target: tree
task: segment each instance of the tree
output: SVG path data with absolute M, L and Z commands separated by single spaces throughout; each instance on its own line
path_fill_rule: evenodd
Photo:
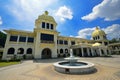
M 111 41 L 110 39 L 110 43 L 116 43 L 120 42 L 120 40 L 119 40 L 115 38 L 114 37 Z
M 4 47 L 6 39 L 6 34 L 0 31 L 0 46 Z

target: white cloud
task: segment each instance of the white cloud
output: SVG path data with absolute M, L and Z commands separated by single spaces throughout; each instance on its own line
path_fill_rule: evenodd
M 13 3 L 7 6 L 8 9 L 12 14 L 14 16 L 19 20 L 24 21 L 32 21 L 36 18 L 38 18 L 36 17 L 44 12 L 44 11 L 49 9 L 49 6 L 54 6 L 52 5 L 58 1 L 59 0 L 46 0 L 48 1 L 44 0 L 14 0 L 10 3 Z
M 72 35 L 70 35 L 70 37 L 75 37 Z
M 105 28 L 102 28 L 102 30 L 104 30 L 107 35 L 108 40 L 109 39 L 116 38 L 120 38 L 120 24 L 114 24 Z M 91 28 L 85 28 L 78 31 L 78 36 L 75 37 L 82 38 L 86 38 L 91 37 L 92 32 L 95 30 L 95 27 Z
M 60 6 L 56 13 L 56 16 L 60 18 L 61 21 L 65 21 L 67 19 L 71 20 L 73 18 L 73 14 L 70 8 L 69 8 L 65 6 L 61 6 L 61 8 Z
M 3 21 L 2 23 L 2 19 L 0 15 L 0 25 L 2 25 Z
M 94 28 L 85 28 L 78 31 L 78 36 L 75 37 L 82 38 L 86 38 L 92 35 L 90 34 L 95 30 L 95 26 Z
M 113 25 L 106 27 L 108 28 L 103 28 L 103 29 L 107 35 L 108 39 L 116 38 L 120 38 L 120 24 L 113 24 Z
M 82 17 L 83 20 L 90 20 L 88 21 L 93 20 L 97 18 L 104 18 L 105 21 L 110 21 L 120 19 L 120 0 L 103 0 L 100 4 L 96 5 L 92 10 L 92 12 L 87 15 Z

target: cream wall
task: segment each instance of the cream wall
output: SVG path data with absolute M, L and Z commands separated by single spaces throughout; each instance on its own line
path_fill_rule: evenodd
M 17 42 L 11 42 L 9 41 L 10 37 L 12 34 L 9 34 L 9 33 L 7 34 L 6 44 L 5 44 L 5 47 L 3 52 L 3 56 L 2 59 L 4 60 L 4 59 L 6 59 L 7 57 L 11 56 L 10 54 L 9 55 L 7 54 L 9 48 L 14 48 L 15 50 L 14 54 L 17 54 L 19 48 L 23 48 L 24 49 L 24 54 L 26 54 L 26 52 L 28 48 L 31 48 L 32 49 L 32 55 L 34 55 L 34 43 L 27 43 L 27 42 L 19 42 L 19 40 L 17 40 Z M 18 39 L 19 39 L 20 34 L 18 35 Z M 26 40 L 27 41 L 27 39 Z M 15 35 L 15 34 L 14 34 Z M 17 35 L 17 34 L 16 35 Z M 13 55 L 12 56 L 13 56 Z

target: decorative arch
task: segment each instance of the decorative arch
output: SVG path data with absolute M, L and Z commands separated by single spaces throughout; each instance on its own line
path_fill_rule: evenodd
M 52 58 L 51 57 L 52 53 L 50 49 L 48 48 L 46 48 L 42 50 L 41 58 L 44 59 Z
M 27 50 L 27 54 L 32 54 L 32 48 L 28 48 Z
M 15 50 L 14 48 L 9 48 L 7 52 L 7 54 L 14 54 Z
M 63 53 L 63 49 L 60 49 L 60 53 Z
M 17 52 L 19 54 L 24 54 L 24 49 L 23 48 L 19 48 Z
M 65 53 L 68 53 L 68 49 L 65 49 Z

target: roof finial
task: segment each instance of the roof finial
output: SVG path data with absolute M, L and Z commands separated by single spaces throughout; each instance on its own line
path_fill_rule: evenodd
M 96 29 L 97 30 L 100 28 L 97 26 Z
M 46 10 L 44 14 L 47 15 L 50 13 L 47 11 Z

